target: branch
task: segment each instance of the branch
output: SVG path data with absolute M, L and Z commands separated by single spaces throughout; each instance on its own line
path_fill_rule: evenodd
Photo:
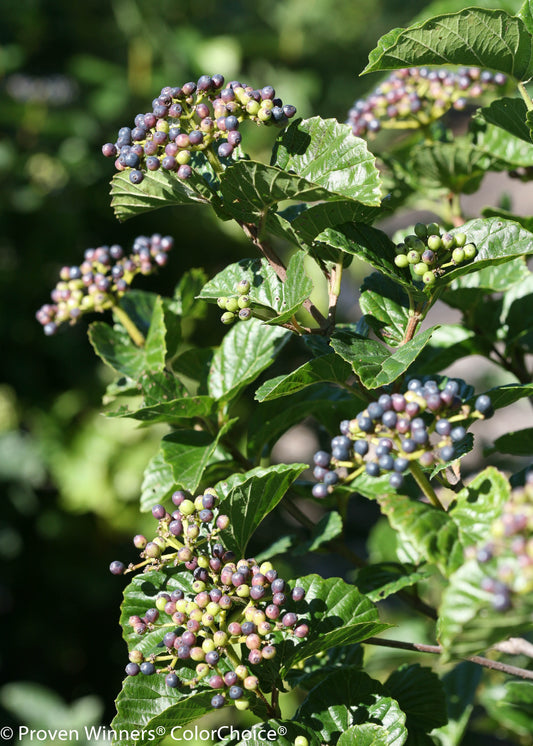
M 429 645 L 418 643 L 412 643 L 401 641 L 383 639 L 372 637 L 364 641 L 365 643 L 380 646 L 440 655 L 444 649 L 439 645 Z M 473 656 L 465 659 L 480 666 L 525 679 L 533 680 L 533 670 L 524 669 L 480 656 Z

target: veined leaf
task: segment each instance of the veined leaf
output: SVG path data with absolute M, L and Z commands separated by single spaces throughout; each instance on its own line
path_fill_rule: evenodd
M 260 402 L 267 401 L 292 394 L 316 383 L 331 382 L 343 385 L 352 373 L 351 366 L 335 353 L 331 353 L 308 361 L 292 372 L 286 375 L 282 375 L 267 381 L 256 391 L 255 399 Z
M 478 115 L 482 117 L 488 123 L 507 132 L 528 144 L 526 152 L 531 146 L 531 140 L 530 131 L 526 123 L 527 108 L 523 99 L 505 97 L 491 102 L 491 104 L 478 110 Z

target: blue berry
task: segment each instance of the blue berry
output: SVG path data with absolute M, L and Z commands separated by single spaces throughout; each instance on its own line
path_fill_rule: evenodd
M 334 471 L 328 471 L 325 475 L 323 480 L 324 484 L 324 485 L 328 486 L 336 484 L 339 480 L 338 474 Z
M 363 439 L 355 441 L 353 448 L 354 452 L 359 455 L 364 457 L 368 453 L 369 449 L 369 445 L 367 441 Z
M 240 699 L 243 695 L 244 692 L 242 687 L 235 685 L 230 687 L 228 694 L 229 698 L 234 700 L 236 699 Z
M 373 402 L 368 405 L 367 409 L 368 415 L 372 420 L 377 420 L 381 418 L 384 412 L 382 406 L 377 402 Z
M 215 694 L 211 700 L 211 704 L 214 709 L 219 709 L 223 707 L 225 703 L 225 699 L 223 695 L 221 694 Z
M 230 157 L 232 154 L 234 149 L 232 145 L 228 142 L 224 142 L 219 145 L 218 150 L 218 156 L 223 158 Z
M 380 474 L 380 467 L 378 463 L 370 461 L 366 465 L 365 469 L 367 474 L 372 477 L 378 477 Z
M 397 413 L 391 410 L 389 411 L 385 411 L 382 417 L 382 423 L 386 428 L 392 429 L 395 427 L 397 420 Z
M 395 459 L 394 466 L 394 471 L 399 473 L 403 473 L 408 468 L 409 464 L 409 460 L 403 457 L 399 457 Z
M 453 443 L 458 442 L 462 440 L 466 435 L 466 429 L 462 426 L 455 426 L 451 431 L 450 436 Z
M 442 447 L 440 451 L 440 456 L 442 460 L 446 462 L 450 461 L 454 458 L 455 452 L 453 446 L 449 445 Z
M 413 453 L 416 449 L 416 443 L 413 439 L 407 438 L 405 438 L 401 443 L 402 450 L 406 453 Z
M 316 499 L 321 499 L 325 498 L 328 494 L 328 490 L 326 485 L 321 483 L 313 485 L 312 492 L 313 497 L 318 498 Z
M 142 182 L 144 178 L 144 175 L 142 171 L 134 169 L 130 172 L 129 177 L 131 183 L 136 185 Z
M 394 467 L 394 458 L 390 455 L 384 455 L 379 458 L 378 464 L 380 468 L 386 471 L 391 471 Z
M 384 411 L 385 412 L 391 410 L 392 406 L 392 401 L 391 396 L 387 394 L 384 394 L 379 397 L 378 402 L 381 406 Z
M 150 675 L 154 674 L 156 670 L 155 666 L 152 662 L 148 661 L 144 661 L 140 666 L 140 672 L 144 675 Z
M 172 673 L 167 674 L 165 681 L 166 685 L 172 688 L 177 688 L 179 685 L 179 679 L 176 673 L 170 672 Z
M 395 489 L 399 489 L 403 484 L 404 479 L 402 474 L 395 471 L 389 477 L 389 485 Z
M 321 467 L 326 468 L 329 466 L 330 460 L 330 454 L 324 451 L 317 451 L 314 455 L 313 460 L 314 464 Z
M 131 662 L 126 665 L 125 670 L 126 674 L 130 676 L 135 676 L 139 674 L 140 670 L 140 668 L 138 664 Z
M 435 429 L 438 434 L 443 436 L 447 436 L 451 433 L 452 426 L 447 419 L 441 419 L 436 422 Z
M 374 428 L 374 425 L 370 417 L 361 413 L 357 416 L 357 420 L 360 430 L 364 432 L 372 432 Z
M 486 414 L 491 411 L 492 407 L 492 403 L 490 397 L 487 395 L 481 395 L 476 398 L 475 404 L 475 410 L 482 414 Z
M 111 561 L 109 568 L 110 572 L 115 575 L 122 575 L 125 569 L 125 565 L 121 562 L 116 560 L 112 562 Z

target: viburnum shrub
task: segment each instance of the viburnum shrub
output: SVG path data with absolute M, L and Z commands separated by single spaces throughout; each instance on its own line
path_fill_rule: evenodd
M 178 236 L 138 236 L 129 255 L 117 243 L 87 250 L 78 267 L 64 267 L 50 301 L 37 312 L 47 335 L 89 313 L 112 311 L 114 324 L 93 320 L 88 337 L 100 357 L 118 376 L 107 392 L 110 416 L 167 426 L 159 450 L 147 465 L 139 503 L 155 525 L 150 536 L 135 535 L 131 555 L 113 561 L 109 570 L 126 583 L 120 619 L 129 654 L 113 727 L 125 744 L 148 732 L 151 743 L 209 713 L 208 725 L 233 723 L 249 729 L 220 736 L 220 743 L 264 744 L 266 727 L 277 744 L 471 744 L 472 729 L 489 723 L 523 744 L 533 731 L 533 472 L 526 462 L 508 456 L 532 456 L 533 427 L 501 434 L 491 445 L 499 464 L 526 464 L 517 473 L 487 464 L 478 474 L 461 465 L 488 419 L 498 423 L 503 408 L 531 396 L 533 278 L 527 258 L 533 253 L 533 217 L 487 206 L 479 217 L 466 219 L 460 197 L 478 190 L 486 172 L 508 173 L 527 182 L 533 170 L 533 103 L 524 84 L 533 76 L 533 10 L 527 1 L 519 14 L 473 8 L 441 16 L 382 37 L 364 72 L 387 75 L 353 105 L 344 123 L 315 116 L 304 120 L 269 86 L 226 82 L 221 74 L 202 75 L 197 82 L 172 82 L 101 150 L 113 159 L 112 206 L 120 221 L 162 206 L 203 205 L 222 221 L 234 221 L 249 241 L 249 254 L 210 278 L 193 266 L 179 279 L 173 298 L 130 288 L 137 275 L 168 271 L 168 252 L 180 250 Z M 297 463 L 274 462 L 271 449 L 288 430 L 306 419 L 317 436 L 314 456 Z M 358 297 L 357 321 L 336 320 L 342 278 L 355 256 L 368 268 Z M 220 320 L 218 347 L 200 347 L 185 335 L 200 303 Z M 376 502 L 383 516 L 368 533 L 366 547 L 355 543 L 348 529 L 363 500 Z M 269 164 L 246 156 L 246 129 L 272 124 L 273 148 Z M 433 216 L 390 235 L 373 225 L 402 208 L 423 208 Z M 484 390 L 471 355 L 489 361 L 509 382 Z M 379 681 L 376 646 L 401 649 L 412 656 L 398 668 L 393 657 Z M 291 557 L 303 558 L 317 573 L 291 578 Z M 263 521 L 279 532 L 266 548 L 257 539 Z M 452 363 L 463 359 L 466 380 L 445 373 Z M 401 604 L 413 628 L 394 629 Z M 429 315 L 438 299 L 440 321 Z M 447 323 L 447 308 L 455 310 L 454 323 Z

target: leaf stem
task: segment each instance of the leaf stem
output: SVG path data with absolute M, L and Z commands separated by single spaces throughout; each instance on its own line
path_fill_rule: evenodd
M 524 83 L 520 81 L 517 86 L 520 94 L 526 105 L 528 111 L 533 111 L 533 102 L 526 89 Z
M 410 461 L 409 466 L 409 470 L 420 488 L 432 505 L 440 510 L 445 511 L 445 509 L 438 498 L 432 486 L 419 465 L 417 461 Z
M 439 655 L 444 651 L 441 645 L 430 645 L 370 637 L 363 642 L 365 643 L 385 647 L 435 654 Z M 533 670 L 525 669 L 510 665 L 481 656 L 472 656 L 465 659 L 483 667 L 499 671 L 508 675 L 516 676 L 521 678 L 533 680 Z
M 119 321 L 125 329 L 136 346 L 142 348 L 145 344 L 145 337 L 135 324 L 127 313 L 119 306 L 115 305 L 113 308 L 113 312 Z

